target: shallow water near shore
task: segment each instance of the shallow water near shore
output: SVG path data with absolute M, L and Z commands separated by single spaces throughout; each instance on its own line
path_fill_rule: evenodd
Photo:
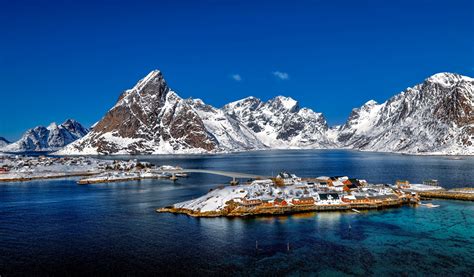
M 316 273 L 322 275 L 422 275 L 471 276 L 474 271 L 474 202 L 431 200 L 440 208 L 407 207 L 363 212 L 359 214 L 348 212 L 306 213 L 286 216 L 245 218 L 194 218 L 183 215 L 159 214 L 155 212 L 157 208 L 203 195 L 210 189 L 229 181 L 226 177 L 198 174 L 193 174 L 174 183 L 167 180 L 148 180 L 81 186 L 76 185 L 77 178 L 0 184 L 0 275 L 151 275 L 155 273 L 188 275 L 263 274 L 285 274 L 292 275 Z M 447 157 L 423 157 L 347 151 L 313 150 L 309 151 L 268 151 L 222 155 L 190 156 L 155 156 L 133 157 L 161 164 L 177 165 L 187 168 L 211 169 L 270 175 L 286 170 L 305 177 L 323 175 L 348 175 L 374 182 L 393 183 L 397 178 L 419 183 L 428 178 L 439 179 L 444 187 L 474 186 L 474 158 L 467 157 L 457 160 Z

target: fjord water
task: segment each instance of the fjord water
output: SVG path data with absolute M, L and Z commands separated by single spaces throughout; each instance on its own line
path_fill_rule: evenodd
M 201 196 L 210 189 L 228 182 L 228 178 L 203 174 L 193 174 L 174 183 L 167 180 L 150 180 L 81 186 L 75 184 L 78 179 L 48 180 L 0 184 L 0 276 L 28 275 L 152 275 L 157 273 L 187 275 L 239 275 L 258 274 L 287 275 L 298 274 L 383 276 L 388 275 L 419 275 L 472 276 L 474 269 L 474 206 L 472 202 L 432 200 L 440 208 L 410 207 L 363 212 L 359 214 L 348 212 L 311 213 L 272 217 L 240 218 L 192 218 L 184 215 L 158 214 L 156 208 Z M 406 179 L 417 183 L 429 178 L 439 179 L 444 187 L 474 186 L 474 159 L 469 157 L 455 159 L 448 157 L 423 157 L 347 151 L 313 151 L 269 151 L 219 155 L 193 156 L 145 156 L 136 158 L 160 164 L 180 165 L 185 168 L 213 169 L 270 175 L 284 169 L 302 176 L 348 175 L 374 182 L 392 183 L 397 179 Z

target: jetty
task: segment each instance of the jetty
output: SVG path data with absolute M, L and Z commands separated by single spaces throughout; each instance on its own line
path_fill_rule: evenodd
M 418 192 L 419 196 L 420 194 L 421 199 L 429 199 L 433 198 L 440 199 L 457 200 L 470 201 L 474 201 L 474 188 L 460 188 L 462 189 L 442 190 L 430 191 L 426 191 Z

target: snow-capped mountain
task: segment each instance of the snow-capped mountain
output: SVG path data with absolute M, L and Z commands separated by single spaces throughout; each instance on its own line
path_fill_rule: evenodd
M 187 103 L 196 111 L 203 122 L 207 131 L 213 135 L 218 142 L 220 149 L 226 151 L 266 149 L 266 146 L 258 138 L 254 133 L 254 132 L 234 118 L 230 116 L 221 109 L 218 109 L 206 104 L 200 99 L 187 99 Z
M 470 155 L 474 154 L 474 79 L 456 74 L 448 73 L 439 73 L 428 78 L 422 83 L 407 89 L 383 103 L 379 104 L 374 101 L 369 101 L 361 107 L 353 110 L 347 122 L 338 129 L 337 142 L 343 147 L 353 148 L 362 150 L 392 152 L 416 154 L 465 154 Z
M 329 139 L 327 134 L 328 128 L 327 122 L 321 113 L 317 113 L 307 108 L 300 108 L 297 101 L 289 97 L 278 96 L 268 101 L 264 102 L 254 97 L 250 97 L 234 102 L 227 104 L 222 108 L 225 112 L 252 130 L 259 139 L 266 145 L 271 148 L 326 148 L 335 146 L 333 142 Z
M 66 154 L 152 154 L 175 153 L 194 153 L 256 149 L 264 147 L 247 128 L 221 111 L 205 104 L 201 100 L 183 99 L 168 87 L 161 73 L 156 70 L 151 72 L 131 89 L 125 91 L 111 110 L 98 122 L 87 136 L 57 153 Z
M 40 126 L 27 130 L 19 140 L 13 143 L 7 145 L 0 149 L 1 151 L 8 152 L 38 151 L 50 151 L 59 149 L 82 137 L 88 133 L 88 129 L 84 127 L 78 122 L 69 118 L 63 123 L 59 125 L 53 122 L 48 127 Z
M 4 137 L 0 137 L 0 148 L 4 147 L 9 144 L 11 143 L 6 139 Z
M 424 154 L 474 154 L 473 79 L 455 74 L 443 73 L 434 75 L 420 84 L 406 90 L 381 104 L 371 100 L 359 108 L 353 110 L 347 122 L 341 126 L 329 128 L 323 115 L 307 108 L 300 108 L 297 101 L 289 97 L 279 96 L 265 102 L 254 97 L 250 97 L 230 103 L 219 109 L 206 104 L 201 99 L 184 99 L 168 87 L 161 73 L 156 70 L 151 72 L 131 89 L 122 93 L 117 102 L 93 128 L 89 134 L 60 150 L 57 154 L 155 154 L 178 153 L 211 153 L 227 151 L 239 151 L 263 149 L 312 148 L 350 148 L 364 150 Z

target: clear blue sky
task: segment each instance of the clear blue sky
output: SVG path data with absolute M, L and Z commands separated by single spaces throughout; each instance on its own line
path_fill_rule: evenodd
M 252 95 L 266 100 L 276 95 L 287 95 L 299 100 L 300 104 L 324 113 L 330 124 L 343 123 L 353 107 L 358 107 L 371 98 L 381 102 L 434 73 L 445 71 L 474 76 L 474 1 L 267 1 L 112 1 L 13 1 L 1 0 L 0 5 L 0 104 L 0 135 L 15 140 L 28 128 L 73 118 L 89 126 L 100 119 L 115 102 L 122 91 L 130 87 L 152 69 L 160 69 L 171 87 L 183 97 L 198 97 L 210 104 L 218 107 L 228 102 Z

